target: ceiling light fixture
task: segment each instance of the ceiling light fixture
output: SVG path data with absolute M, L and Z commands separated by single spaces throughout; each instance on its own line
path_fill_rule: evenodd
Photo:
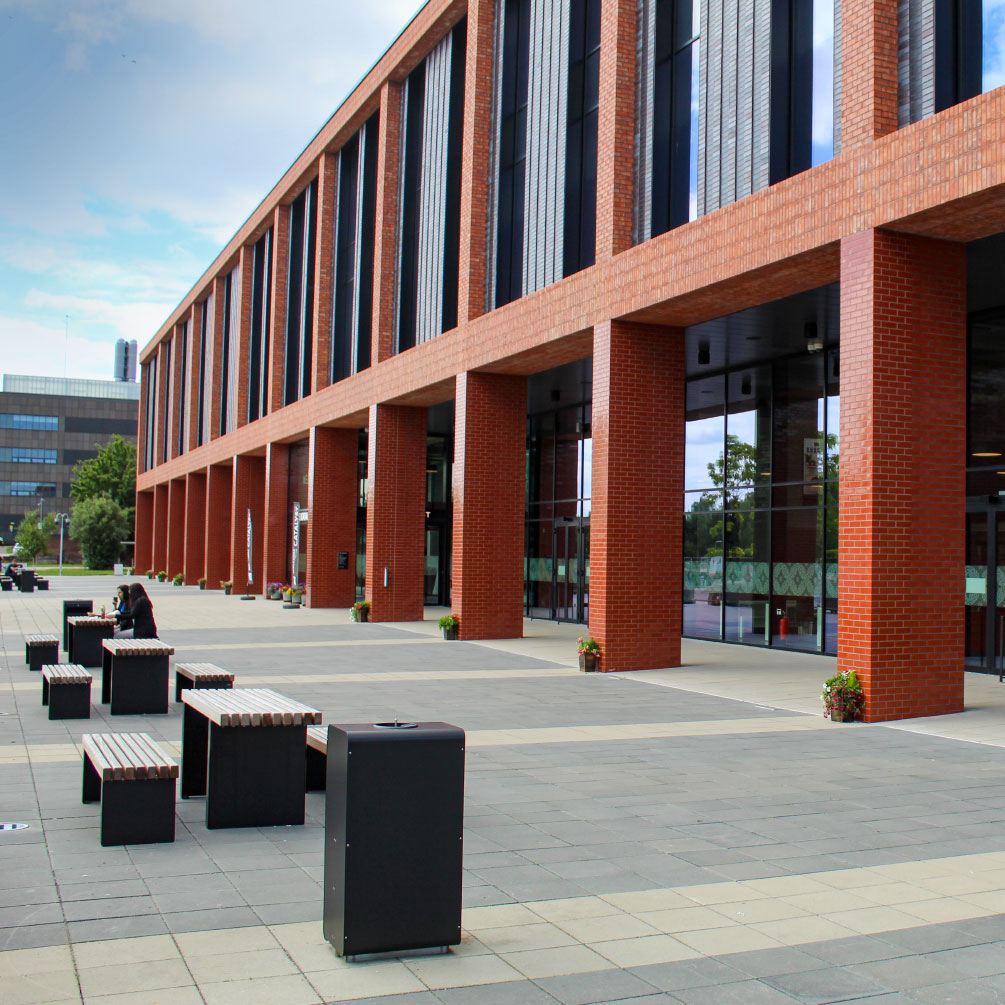
M 744 375 L 741 382 L 741 394 L 748 397 L 751 393 L 751 381 L 749 375 Z
M 709 365 L 710 361 L 710 350 L 708 342 L 700 342 L 698 348 L 697 361 L 699 365 Z
M 818 332 L 817 322 L 809 321 L 804 324 L 804 335 L 806 342 L 806 347 L 808 352 L 820 352 L 823 348 L 823 341 Z
M 998 457 L 1002 456 L 1001 452 L 974 452 L 971 456 L 978 457 Z

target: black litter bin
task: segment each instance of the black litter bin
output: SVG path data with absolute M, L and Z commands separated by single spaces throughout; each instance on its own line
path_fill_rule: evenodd
M 330 725 L 328 730 L 323 913 L 324 935 L 340 956 L 350 957 L 400 951 L 444 948 L 461 942 L 464 731 L 442 722 L 407 723 Z
M 67 623 L 67 618 L 73 616 L 81 616 L 93 613 L 93 604 L 91 600 L 74 599 L 76 600 L 64 600 L 62 605 L 63 611 L 63 650 L 69 652 L 69 640 L 68 635 L 69 627 Z

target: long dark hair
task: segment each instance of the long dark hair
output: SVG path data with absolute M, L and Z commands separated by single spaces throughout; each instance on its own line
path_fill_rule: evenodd
M 143 597 L 149 599 L 142 584 L 138 582 L 134 582 L 129 587 L 129 598 L 130 608 L 134 607 L 139 598 Z M 152 610 L 152 602 L 151 607 Z
M 117 587 L 116 598 L 116 605 L 121 598 L 128 606 L 130 598 L 130 588 L 129 584 L 121 584 Z

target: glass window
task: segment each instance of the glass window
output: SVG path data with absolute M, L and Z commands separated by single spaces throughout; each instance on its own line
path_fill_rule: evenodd
M 724 377 L 718 376 L 688 382 L 686 394 L 685 462 L 685 490 L 722 486 L 722 473 L 725 429 L 724 412 Z
M 732 373 L 728 377 L 729 402 L 726 429 L 726 444 L 725 457 L 719 456 L 716 484 L 724 484 L 730 489 L 747 486 L 755 487 L 755 498 L 744 504 L 762 506 L 768 503 L 767 492 L 773 475 L 772 466 L 771 419 L 772 409 L 772 376 L 770 366 L 760 366 Z M 739 503 L 740 495 L 734 491 L 727 493 L 727 508 Z
M 982 65 L 982 92 L 986 92 L 1005 83 L 1005 4 L 1000 0 L 983 0 Z
M 770 523 L 770 510 L 737 509 L 725 513 L 725 547 L 726 555 L 724 613 L 724 636 L 727 640 L 763 645 L 770 641 L 769 595 Z
M 57 483 L 29 481 L 0 481 L 0 496 L 29 497 L 56 497 Z
M 57 460 L 57 451 L 53 449 L 22 447 L 0 447 L 0 462 L 21 463 L 32 463 L 55 464 Z
M 1005 396 L 1005 317 L 971 322 L 969 342 L 968 409 L 968 447 L 967 466 L 980 467 L 999 464 L 1005 452 L 1005 410 L 1001 407 Z
M 817 509 L 788 509 L 773 511 L 772 543 L 773 560 L 772 571 L 773 642 L 777 647 L 815 651 L 821 647 L 823 640 L 823 582 L 821 562 L 823 523 Z
M 686 494 L 683 535 L 683 634 L 716 639 L 721 638 L 721 623 L 723 592 L 723 512 L 715 506 L 721 504 L 722 494 L 707 492 Z
M 3 413 L 0 416 L 0 428 L 42 431 L 59 431 L 59 418 L 55 416 Z

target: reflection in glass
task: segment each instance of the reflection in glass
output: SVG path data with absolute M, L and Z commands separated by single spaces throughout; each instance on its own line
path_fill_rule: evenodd
M 1005 84 L 1005 2 L 1001 0 L 983 0 L 982 65 L 982 93 Z
M 813 0 L 813 56 L 811 150 L 811 165 L 815 166 L 832 158 L 834 154 L 834 0 Z
M 725 517 L 725 547 L 726 551 L 724 613 L 724 636 L 727 640 L 755 644 L 766 644 L 770 639 L 770 620 L 768 616 L 769 592 L 769 554 L 770 512 L 766 510 L 726 512 Z
M 967 532 L 965 582 L 965 661 L 973 665 L 984 666 L 988 659 L 987 644 L 987 619 L 988 525 L 989 513 L 967 513 L 966 525 Z
M 821 648 L 824 630 L 823 585 L 821 560 L 823 524 L 816 509 L 775 510 L 773 517 L 773 535 L 772 596 L 774 645 L 785 648 L 815 651 Z
M 998 464 L 1005 452 L 1005 409 L 1001 408 L 1005 396 L 1005 318 L 999 318 L 971 322 L 969 344 L 968 409 L 968 466 L 988 466 Z
M 684 515 L 683 540 L 683 634 L 716 639 L 721 638 L 721 623 L 723 580 L 723 513 L 710 509 L 708 496 L 704 494 L 691 500 L 693 509 Z
M 755 497 L 744 505 L 766 506 L 769 502 L 767 493 L 772 477 L 771 409 L 772 375 L 769 365 L 731 373 L 728 378 L 729 393 L 725 458 L 720 454 L 715 467 L 714 483 L 718 485 L 725 483 L 727 490 L 727 507 L 740 504 L 740 494 L 733 489 L 739 486 L 756 486 Z
M 688 382 L 686 396 L 685 458 L 685 490 L 722 485 L 721 474 L 725 428 L 724 419 L 724 380 L 722 376 Z M 717 481 L 717 464 L 719 472 Z

